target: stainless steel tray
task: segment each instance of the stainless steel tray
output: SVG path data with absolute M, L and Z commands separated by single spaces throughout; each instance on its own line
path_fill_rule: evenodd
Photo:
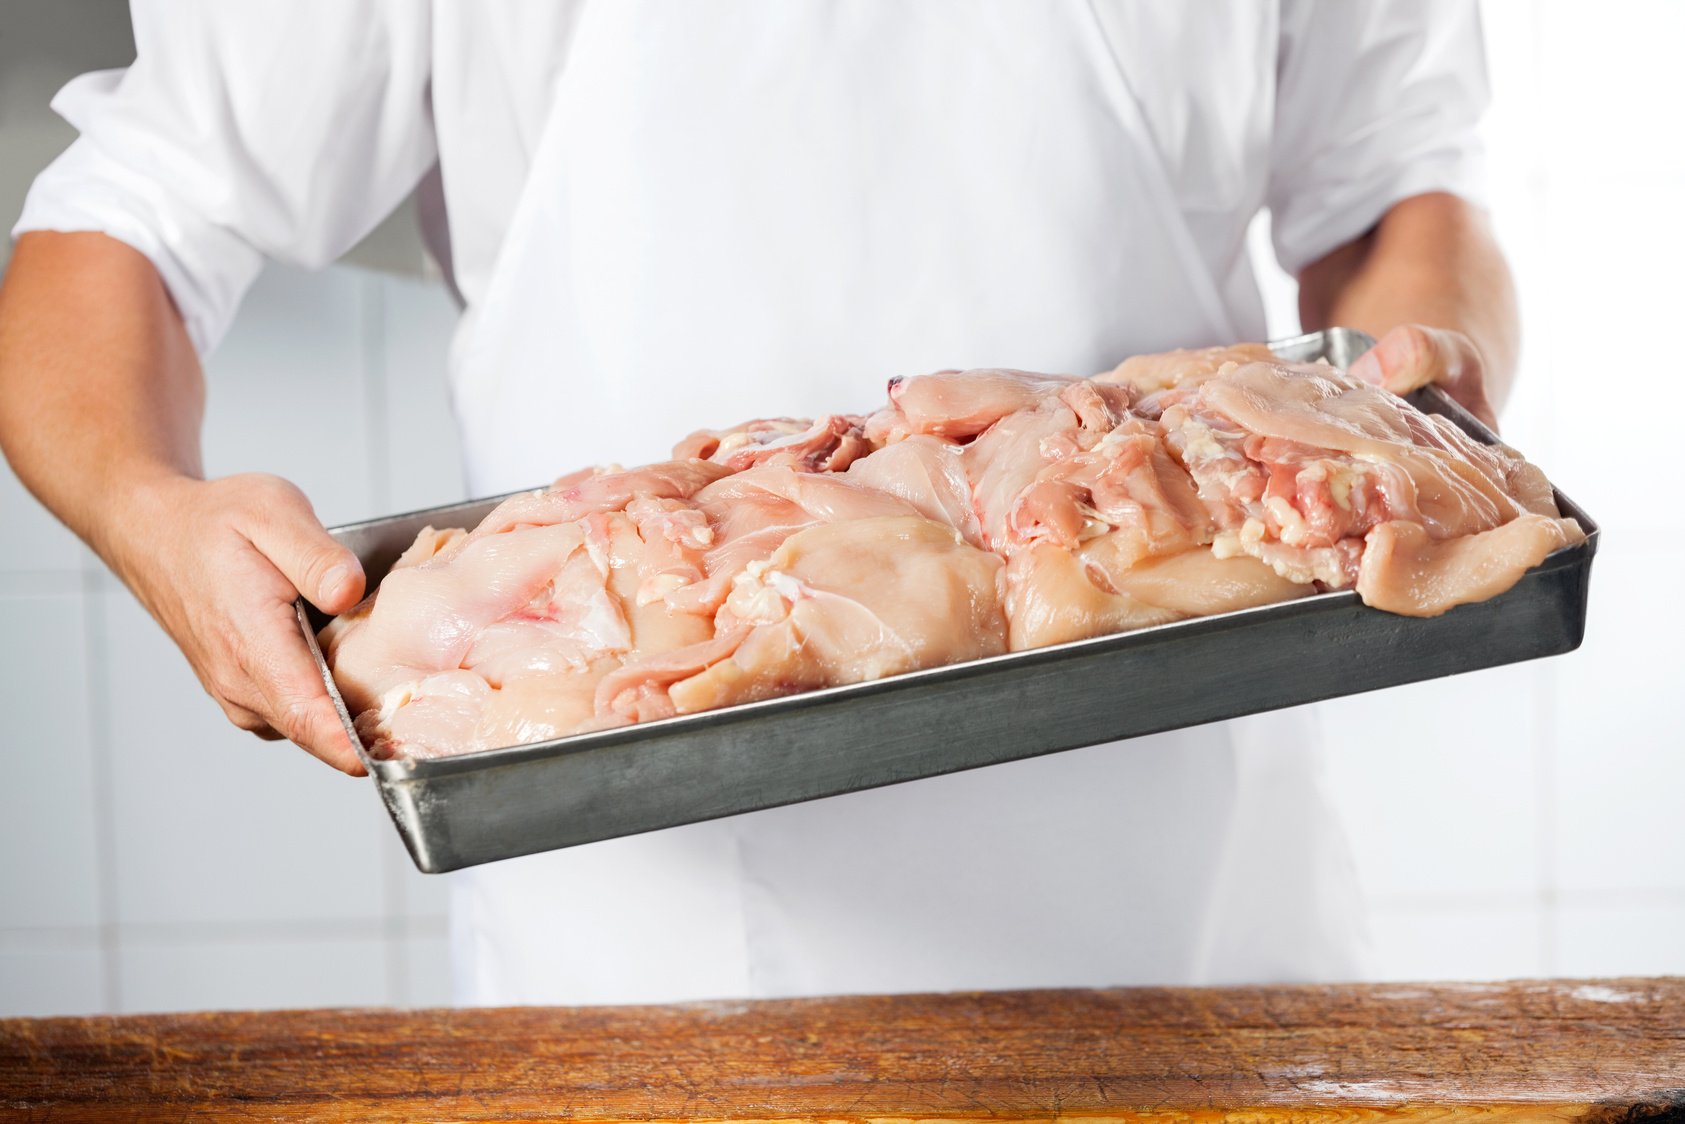
M 1581 644 L 1597 530 L 1584 511 L 1558 492 L 1557 504 L 1587 530 L 1586 542 L 1552 555 L 1501 596 L 1425 620 L 1370 610 L 1348 591 L 1043 648 L 559 740 L 445 759 L 364 761 L 418 869 L 436 872 L 1100 743 L 1566 652 Z M 379 580 L 423 525 L 473 527 L 502 496 L 339 527 L 331 532 L 360 557 L 371 583 Z M 1372 342 L 1359 332 L 1335 329 L 1271 344 L 1286 359 L 1347 364 Z M 1438 390 L 1430 387 L 1414 399 L 1489 444 L 1497 438 Z M 313 637 L 322 620 L 300 603 L 299 620 L 348 732 L 358 738 Z

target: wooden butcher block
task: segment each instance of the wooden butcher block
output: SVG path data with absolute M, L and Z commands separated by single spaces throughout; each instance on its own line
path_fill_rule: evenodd
M 0 1118 L 27 1120 L 372 1120 L 797 1121 L 902 1124 L 918 1121 L 1484 1121 L 1653 1121 L 1685 1119 L 1685 981 L 1680 978 L 1496 983 L 1040 991 L 569 1009 L 299 1011 L 0 1021 Z

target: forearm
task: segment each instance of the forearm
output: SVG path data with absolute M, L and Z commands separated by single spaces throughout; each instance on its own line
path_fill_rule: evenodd
M 1486 397 L 1500 407 L 1512 383 L 1519 347 L 1519 325 L 1513 281 L 1484 212 L 1452 194 L 1431 194 L 1406 199 L 1391 209 L 1371 232 L 1309 265 L 1300 275 L 1300 315 L 1306 331 L 1337 325 L 1359 328 L 1377 337 L 1404 323 L 1459 331 L 1471 339 L 1483 359 Z
M 32 232 L 19 239 L 0 294 L 0 444 L 21 481 L 45 504 L 116 567 L 111 530 L 148 486 L 165 479 L 202 476 L 199 441 L 205 394 L 202 371 L 181 319 L 155 269 L 139 251 L 99 233 Z
M 206 689 L 236 725 L 269 736 L 278 731 L 344 771 L 362 769 L 295 624 L 293 601 L 301 593 L 326 612 L 344 612 L 363 595 L 359 560 L 325 533 L 302 492 L 278 478 L 249 474 L 203 482 L 199 446 L 205 391 L 203 376 L 183 323 L 156 271 L 142 254 L 101 234 L 32 233 L 20 239 L 0 295 L 0 445 L 25 485 L 103 556 L 182 649 Z

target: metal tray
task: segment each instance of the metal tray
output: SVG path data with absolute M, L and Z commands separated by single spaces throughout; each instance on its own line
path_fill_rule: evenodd
M 1026 651 L 660 721 L 454 758 L 364 761 L 418 869 L 436 872 L 1059 751 L 1572 651 L 1582 640 L 1597 529 L 1584 511 L 1558 492 L 1557 503 L 1587 531 L 1587 541 L 1549 556 L 1503 595 L 1428 619 L 1405 618 L 1365 607 L 1351 590 Z M 361 558 L 370 582 L 378 581 L 423 525 L 472 527 L 501 500 L 500 496 L 339 527 L 331 532 Z M 1347 364 L 1373 342 L 1359 332 L 1334 329 L 1271 344 L 1285 359 Z M 1439 391 L 1428 387 L 1413 400 L 1490 444 L 1494 435 Z M 323 619 L 300 603 L 298 617 L 345 726 L 362 749 L 313 636 Z

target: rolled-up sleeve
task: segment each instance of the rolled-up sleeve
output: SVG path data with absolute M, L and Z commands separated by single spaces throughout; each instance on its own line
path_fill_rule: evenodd
M 1367 232 L 1397 201 L 1439 190 L 1482 202 L 1484 164 L 1478 124 L 1490 98 L 1478 6 L 1468 0 L 1289 0 L 1283 5 L 1268 201 L 1277 258 L 1294 275 L 1322 256 Z
M 80 131 L 78 139 L 35 180 L 13 235 L 35 230 L 101 231 L 138 249 L 158 268 L 201 354 L 215 348 L 266 258 L 316 268 L 353 246 L 405 197 L 436 157 L 427 95 L 430 51 L 427 6 L 408 0 L 354 3 L 337 0 L 294 0 L 285 4 L 231 4 L 223 0 L 132 0 L 137 59 L 128 69 L 83 74 L 54 97 L 53 108 Z

